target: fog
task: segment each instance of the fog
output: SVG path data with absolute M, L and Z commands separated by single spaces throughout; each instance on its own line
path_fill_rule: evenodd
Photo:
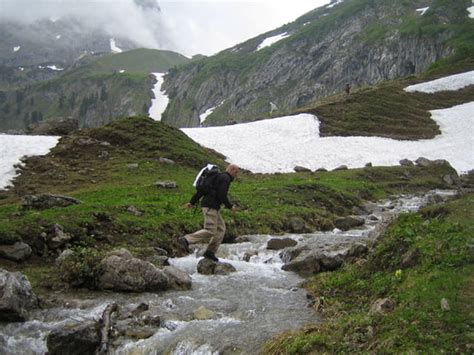
M 189 56 L 199 53 L 209 55 L 292 21 L 306 12 L 330 2 L 329 0 L 300 0 L 296 1 L 270 0 L 137 0 L 0 0 L 0 21 L 14 21 L 28 24 L 43 19 L 54 19 L 73 17 L 92 30 L 102 29 L 112 36 L 131 40 L 145 47 L 174 50 Z

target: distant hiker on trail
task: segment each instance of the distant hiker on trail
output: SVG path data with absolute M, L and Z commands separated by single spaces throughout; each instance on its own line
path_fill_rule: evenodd
M 218 259 L 215 255 L 224 237 L 226 228 L 225 223 L 219 211 L 222 204 L 227 208 L 235 212 L 236 208 L 230 202 L 227 195 L 231 183 L 236 176 L 240 168 L 234 164 L 229 164 L 224 173 L 218 173 L 213 177 L 212 186 L 207 189 L 197 189 L 197 191 L 192 197 L 189 203 L 184 206 L 187 208 L 193 208 L 199 200 L 203 197 L 201 204 L 202 210 L 204 217 L 204 225 L 203 229 L 191 234 L 178 238 L 179 242 L 189 254 L 189 244 L 200 243 L 209 243 L 203 257 L 213 260 L 218 263 Z M 196 180 L 199 181 L 199 174 Z
M 348 96 L 350 94 L 351 90 L 351 85 L 350 83 L 346 83 L 345 88 L 345 92 Z

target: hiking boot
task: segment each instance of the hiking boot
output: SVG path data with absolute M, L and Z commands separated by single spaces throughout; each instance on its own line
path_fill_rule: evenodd
M 189 248 L 189 242 L 183 237 L 179 237 L 178 240 L 178 242 L 182 247 L 186 253 L 190 254 L 191 252 L 191 250 Z
M 206 250 L 203 255 L 204 257 L 209 259 L 217 263 L 219 260 L 215 255 L 214 253 L 208 250 Z

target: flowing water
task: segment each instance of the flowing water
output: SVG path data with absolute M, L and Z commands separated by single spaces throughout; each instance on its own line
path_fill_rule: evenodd
M 151 338 L 136 341 L 126 337 L 114 344 L 113 354 L 233 354 L 237 353 L 250 354 L 256 353 L 264 341 L 277 333 L 320 322 L 320 318 L 309 306 L 305 291 L 297 286 L 304 280 L 294 273 L 281 270 L 282 262 L 277 251 L 266 250 L 266 245 L 271 236 L 265 235 L 248 236 L 248 242 L 221 245 L 218 255 L 222 261 L 231 263 L 238 271 L 226 276 L 197 274 L 196 266 L 200 258 L 194 255 L 169 260 L 172 265 L 188 272 L 192 278 L 193 285 L 191 290 L 156 293 L 131 294 L 117 293 L 90 293 L 83 297 L 69 296 L 68 301 L 60 307 L 36 311 L 32 315 L 32 321 L 0 325 L 0 353 L 17 354 L 43 354 L 47 352 L 45 336 L 53 329 L 74 321 L 97 320 L 108 303 L 117 302 L 120 307 L 133 308 L 145 301 L 151 309 L 158 309 L 163 325 L 155 329 Z M 334 253 L 343 252 L 352 242 L 369 239 L 370 232 L 382 219 L 407 211 L 415 211 L 435 195 L 450 196 L 453 192 L 437 191 L 423 196 L 402 196 L 394 201 L 383 201 L 372 207 L 374 216 L 378 217 L 378 221 L 368 218 L 365 227 L 344 232 L 338 230 L 298 235 L 294 234 L 285 236 L 316 249 Z M 193 319 L 193 311 L 202 306 L 213 312 L 212 319 L 202 320 Z M 244 253 L 258 251 L 248 262 L 243 261 Z

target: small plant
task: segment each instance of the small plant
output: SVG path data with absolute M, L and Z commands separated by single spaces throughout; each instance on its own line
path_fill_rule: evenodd
M 98 280 L 102 272 L 101 261 L 102 257 L 102 253 L 94 249 L 80 246 L 73 249 L 73 253 L 65 258 L 60 267 L 61 279 L 67 282 L 74 287 L 84 287 L 94 289 L 97 287 Z

